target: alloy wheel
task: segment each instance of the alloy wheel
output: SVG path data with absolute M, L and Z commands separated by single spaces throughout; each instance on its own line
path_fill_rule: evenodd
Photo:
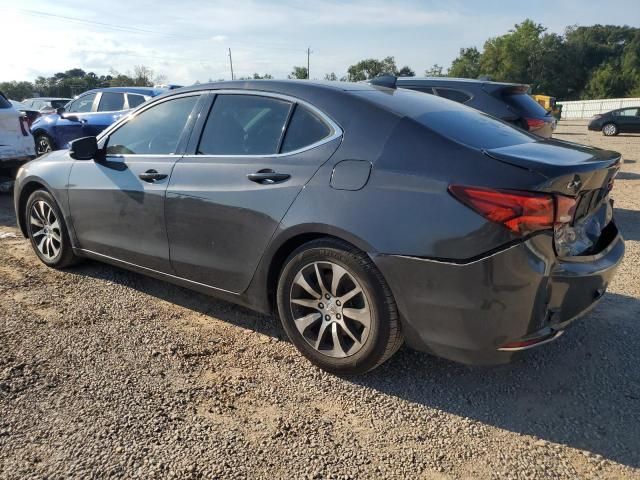
M 32 238 L 40 254 L 48 260 L 52 260 L 57 257 L 62 247 L 62 236 L 60 224 L 56 215 L 52 207 L 46 202 L 42 200 L 38 200 L 32 205 L 29 217 L 29 223 Z
M 372 321 L 372 314 L 367 297 L 356 277 L 340 265 L 327 261 L 318 261 L 307 265 L 300 270 L 294 278 L 290 293 L 290 306 L 296 328 L 308 344 L 318 352 L 329 357 L 342 358 L 355 354 L 363 347 L 369 335 Z
M 45 136 L 39 136 L 36 143 L 36 152 L 38 155 L 42 155 L 53 150 L 52 149 L 51 143 L 47 137 Z
M 615 135 L 616 131 L 616 126 L 612 124 L 608 124 L 604 126 L 603 130 L 604 134 L 608 136 Z

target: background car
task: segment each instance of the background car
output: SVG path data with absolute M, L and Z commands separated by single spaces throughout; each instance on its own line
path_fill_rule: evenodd
M 425 78 L 409 77 L 398 77 L 396 86 L 439 96 L 466 105 L 503 120 L 543 138 L 550 138 L 557 122 L 552 115 L 527 94 L 529 89 L 528 85 L 468 79 L 441 77 L 429 77 Z
M 71 98 L 57 97 L 37 97 L 35 98 L 30 98 L 22 100 L 21 104 L 22 103 L 27 106 L 38 111 L 43 114 L 48 114 L 56 112 L 58 108 L 64 107 L 68 102 L 72 100 Z
M 34 141 L 29 130 L 28 120 L 25 114 L 16 110 L 12 104 L 1 91 L 0 93 L 0 165 L 1 175 L 8 176 L 20 166 L 35 157 L 34 145 Z
M 62 109 L 58 109 L 57 113 L 41 116 L 30 128 L 36 143 L 36 151 L 39 156 L 52 150 L 66 148 L 69 142 L 77 138 L 88 136 L 95 136 L 122 116 L 126 111 L 134 108 L 166 90 L 142 87 L 111 87 L 87 91 L 66 104 Z
M 640 133 L 640 107 L 628 107 L 617 109 L 606 113 L 594 116 L 590 121 L 588 125 L 588 130 L 595 131 L 601 131 L 606 136 L 612 136 L 621 133 Z
M 487 364 L 507 362 L 519 351 L 557 339 L 568 325 L 602 297 L 624 253 L 624 243 L 613 220 L 609 192 L 621 161 L 619 153 L 537 137 L 471 108 L 430 95 L 357 83 L 255 80 L 198 85 L 174 91 L 149 102 L 96 136 L 77 139 L 68 151 L 52 152 L 20 170 L 13 199 L 19 223 L 41 262 L 60 269 L 84 257 L 112 263 L 226 299 L 267 313 L 277 312 L 292 343 L 312 362 L 333 373 L 354 374 L 366 372 L 387 360 L 405 341 L 412 347 L 462 362 Z
M 37 118 L 41 116 L 41 112 L 20 102 L 13 100 L 9 100 L 10 102 L 16 110 L 25 114 L 27 118 L 29 127 L 30 127 Z

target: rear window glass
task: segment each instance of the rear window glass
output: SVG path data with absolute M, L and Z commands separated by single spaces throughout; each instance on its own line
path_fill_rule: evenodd
M 124 94 L 120 93 L 108 92 L 103 92 L 99 103 L 98 110 L 102 112 L 109 111 L 118 111 L 124 109 Z
M 516 94 L 505 94 L 503 97 L 506 103 L 507 103 L 513 107 L 522 115 L 535 116 L 535 117 L 546 116 L 548 112 L 536 101 L 529 95 L 522 93 Z
M 380 105 L 399 115 L 408 117 L 427 127 L 433 131 L 456 142 L 478 149 L 490 149 L 534 142 L 536 138 L 521 130 L 472 108 L 431 95 L 425 95 L 408 90 L 400 89 L 395 91 L 391 94 L 379 92 L 357 92 L 356 94 L 372 102 Z
M 64 107 L 69 101 L 70 100 L 63 99 L 61 100 L 53 100 L 50 102 L 52 107 L 56 109 Z
M 11 104 L 4 95 L 5 94 L 0 93 L 0 108 L 6 109 L 11 107 Z
M 459 90 L 444 88 L 436 88 L 436 91 L 439 96 L 459 103 L 464 103 L 471 99 L 471 95 Z
M 294 151 L 313 144 L 321 140 L 330 135 L 331 129 L 319 118 L 305 107 L 298 105 L 295 110 L 287 130 L 281 150 L 282 153 Z

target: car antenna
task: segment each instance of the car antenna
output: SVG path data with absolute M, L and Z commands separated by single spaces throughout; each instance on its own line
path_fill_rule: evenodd
M 368 83 L 372 85 L 385 87 L 393 89 L 397 89 L 397 76 L 387 73 L 383 73 L 372 79 Z

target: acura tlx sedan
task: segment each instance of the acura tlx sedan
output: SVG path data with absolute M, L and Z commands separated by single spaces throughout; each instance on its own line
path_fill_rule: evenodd
M 380 365 L 405 342 L 411 347 L 468 364 L 503 364 L 522 351 L 557 338 L 574 319 L 587 311 L 601 298 L 624 252 L 624 244 L 613 220 L 609 193 L 620 164 L 620 154 L 556 140 L 543 140 L 456 102 L 412 91 L 365 84 L 259 80 L 199 85 L 172 91 L 152 99 L 96 136 L 77 139 L 68 150 L 51 152 L 21 168 L 15 185 L 15 205 L 21 230 L 45 265 L 62 269 L 84 256 L 157 277 L 268 313 L 277 313 L 291 341 L 312 363 L 337 374 L 360 374 Z

